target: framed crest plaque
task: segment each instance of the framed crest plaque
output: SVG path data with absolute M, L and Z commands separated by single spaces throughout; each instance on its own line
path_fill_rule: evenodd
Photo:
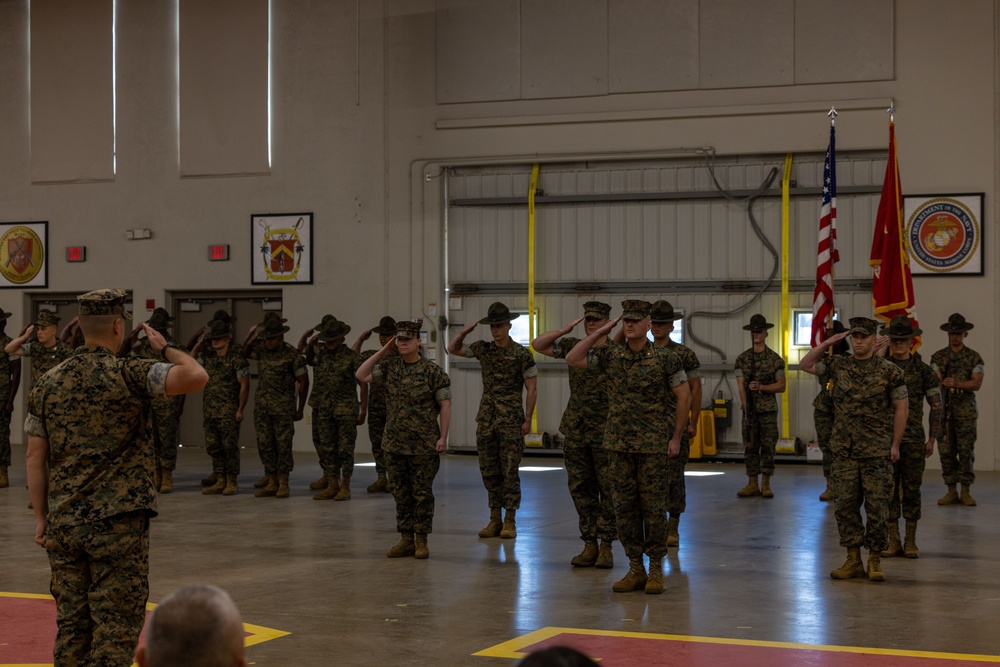
M 7 223 L 0 224 L 0 288 L 47 288 L 48 259 L 47 234 L 47 221 L 39 222 Z
M 252 237 L 251 250 L 252 284 L 309 284 L 313 283 L 312 260 L 312 213 L 292 213 L 288 214 L 256 214 L 251 216 L 251 229 Z

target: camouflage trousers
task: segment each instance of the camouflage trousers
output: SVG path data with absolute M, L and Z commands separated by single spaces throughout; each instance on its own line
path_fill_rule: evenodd
M 172 470 L 176 468 L 178 438 L 179 417 L 177 417 L 173 406 L 166 407 L 154 406 L 152 412 L 153 437 L 157 459 L 157 465 L 161 468 Z
M 757 424 L 756 441 L 751 443 L 750 420 L 745 420 L 743 426 L 743 437 L 745 452 L 745 463 L 747 476 L 755 476 L 759 474 L 774 475 L 774 460 L 776 444 L 778 439 L 777 412 L 763 412 L 756 414 Z
M 904 439 L 900 446 L 900 460 L 893 465 L 893 479 L 888 508 L 888 521 L 897 522 L 901 515 L 905 520 L 919 520 L 921 516 L 921 485 L 926 465 L 925 450 L 925 442 L 919 441 L 908 441 Z
M 587 541 L 600 540 L 610 542 L 617 538 L 612 491 L 612 472 L 609 464 L 610 452 L 602 448 L 603 434 L 599 432 L 595 436 L 585 437 L 589 442 L 567 437 L 564 449 L 564 463 L 567 473 L 569 491 L 579 518 L 579 528 L 581 539 Z
M 669 469 L 667 452 L 648 454 L 610 451 L 614 505 L 618 536 L 629 558 L 641 558 L 644 553 L 652 559 L 664 558 L 668 553 L 667 545 L 668 521 L 666 515 Z
M 822 455 L 822 464 L 824 477 L 829 480 L 831 472 L 833 455 L 830 448 L 830 439 L 832 434 L 833 422 L 833 413 L 817 409 L 814 409 L 814 423 L 817 434 L 817 443 Z
M 217 418 L 205 417 L 203 421 L 203 426 L 206 450 L 212 461 L 212 469 L 215 474 L 240 474 L 240 455 L 239 442 L 240 422 L 236 421 L 235 417 Z
M 312 411 L 313 422 L 312 431 L 314 446 L 317 452 L 321 467 L 326 475 L 349 478 L 353 475 L 357 434 L 357 415 L 351 416 L 337 413 L 331 410 L 319 408 Z
M 668 483 L 667 510 L 672 515 L 680 515 L 686 510 L 686 503 L 685 467 L 689 460 L 690 452 L 690 438 L 686 433 L 682 438 L 680 452 L 677 457 L 668 457 Z
M 55 665 L 90 665 L 130 667 L 138 640 L 144 624 L 148 590 L 149 521 L 145 511 L 139 510 L 93 523 L 48 530 L 45 544 L 51 568 L 50 591 L 55 599 L 58 628 L 53 650 Z
M 938 447 L 944 482 L 949 485 L 958 483 L 970 485 L 975 481 L 974 469 L 974 448 L 977 437 L 977 421 L 973 419 L 953 419 L 954 433 L 950 427 L 946 436 L 939 440 Z
M 835 501 L 835 514 L 840 536 L 840 544 L 845 547 L 864 547 L 871 551 L 880 551 L 886 549 L 888 542 L 887 523 L 889 496 L 892 485 L 892 465 L 888 457 L 853 459 L 842 456 L 835 456 L 832 464 L 831 477 L 831 488 Z M 861 506 L 864 506 L 867 524 L 862 521 Z
M 488 494 L 489 508 L 519 509 L 521 498 L 520 480 L 518 469 L 523 453 L 524 442 L 519 423 L 513 426 L 501 425 L 485 426 L 480 424 L 477 429 L 477 445 L 479 466 L 484 485 Z
M 12 413 L 8 412 L 4 409 L 2 404 L 0 404 L 0 466 L 11 466 L 11 460 L 10 427 Z
M 396 506 L 396 515 L 397 531 L 401 533 L 432 533 L 435 502 L 432 486 L 440 467 L 440 456 L 435 452 L 413 455 L 385 452 L 388 475 L 392 480 L 392 492 Z
M 387 475 L 386 455 L 382 447 L 382 443 L 387 416 L 383 413 L 373 412 L 369 411 L 368 416 L 368 431 L 377 475 L 382 476 Z
M 291 472 L 293 468 L 293 461 L 292 448 L 294 432 L 294 415 L 268 415 L 255 412 L 254 421 L 259 456 L 266 474 L 286 474 Z

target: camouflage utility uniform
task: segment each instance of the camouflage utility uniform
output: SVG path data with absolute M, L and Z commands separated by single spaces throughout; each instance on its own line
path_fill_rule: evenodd
M 820 389 L 813 402 L 814 412 L 814 423 L 817 435 L 817 443 L 822 455 L 822 465 L 824 477 L 829 484 L 832 465 L 832 454 L 830 450 L 830 439 L 833 427 L 834 414 L 832 394 L 827 388 L 831 377 L 828 369 L 821 373 L 817 373 L 816 377 L 819 383 Z
M 368 394 L 368 410 L 367 414 L 369 438 L 371 443 L 372 453 L 376 467 L 376 472 L 379 477 L 385 477 L 387 472 L 386 459 L 383 449 L 383 434 L 387 419 L 386 390 L 383 379 L 374 379 L 369 383 Z M 377 350 L 367 350 L 361 353 L 362 362 L 375 354 Z M 389 356 L 398 355 L 398 352 L 394 346 L 387 355 Z
M 569 367 L 570 397 L 559 428 L 566 438 L 564 445 L 564 459 L 570 494 L 578 514 L 580 535 L 584 542 L 598 540 L 610 543 L 617 537 L 612 492 L 612 474 L 609 454 L 603 445 L 608 409 L 607 374 L 596 369 L 584 369 Z M 558 339 L 552 346 L 552 357 L 562 359 L 581 339 L 566 336 Z M 609 340 L 606 345 L 616 344 Z
M 475 341 L 466 347 L 466 357 L 479 359 L 482 367 L 483 392 L 477 417 L 477 446 L 480 469 L 490 508 L 519 509 L 521 493 L 518 469 L 523 453 L 524 440 L 520 429 L 525 420 L 523 401 L 524 380 L 537 376 L 537 368 L 530 352 L 522 345 L 510 339 L 509 347 L 503 348 L 490 341 Z
M 921 519 L 921 494 L 920 490 L 926 463 L 925 449 L 927 441 L 923 425 L 923 402 L 925 398 L 930 404 L 940 393 L 939 380 L 930 366 L 923 361 L 918 352 L 913 352 L 909 360 L 888 359 L 904 371 L 907 389 L 909 410 L 905 432 L 900 445 L 900 459 L 893 467 L 893 486 L 889 504 L 889 520 L 896 523 L 902 514 L 904 519 L 915 521 Z M 933 419 L 935 412 L 932 408 L 930 429 L 931 437 L 939 438 L 940 421 Z
M 230 344 L 227 354 L 220 356 L 211 347 L 200 356 L 199 360 L 210 376 L 203 395 L 203 422 L 206 450 L 212 460 L 213 472 L 219 475 L 238 475 L 240 471 L 240 457 L 239 440 L 240 422 L 235 418 L 239 407 L 241 386 L 240 379 L 249 377 L 249 363 L 240 351 Z
M 783 359 L 769 347 L 757 354 L 752 348 L 740 353 L 735 362 L 735 376 L 744 378 L 744 385 L 747 396 L 753 395 L 753 408 L 752 412 L 743 406 L 746 411 L 743 427 L 746 475 L 751 476 L 761 474 L 773 476 L 775 449 L 778 438 L 777 414 L 778 406 L 775 394 L 762 392 L 750 392 L 749 383 L 755 381 L 763 385 L 773 384 L 785 375 Z M 756 438 L 752 437 L 751 431 L 756 421 Z
M 30 360 L 31 371 L 30 376 L 30 388 L 34 387 L 43 375 L 66 359 L 73 353 L 72 349 L 60 341 L 56 341 L 53 346 L 47 347 L 37 342 L 23 344 L 21 348 L 24 356 Z
M 427 534 L 432 532 L 435 502 L 432 485 L 440 466 L 440 459 L 435 447 L 441 435 L 439 426 L 440 402 L 451 399 L 450 378 L 439 365 L 423 358 L 408 364 L 397 354 L 383 357 L 373 370 L 372 378 L 382 383 L 387 395 L 388 412 L 383 442 L 383 447 L 395 502 L 397 531 L 404 534 L 412 533 Z
M 828 367 L 833 383 L 834 424 L 830 444 L 832 455 L 831 486 L 836 506 L 835 514 L 840 534 L 840 544 L 848 548 L 864 547 L 877 554 L 886 548 L 888 539 L 887 521 L 889 500 L 893 471 L 889 456 L 892 444 L 895 412 L 894 401 L 908 398 L 904 372 L 890 361 L 879 357 L 861 360 L 848 356 L 840 356 L 816 364 L 816 373 L 821 376 Z M 861 511 L 863 503 L 868 525 L 862 522 Z
M 12 413 L 5 410 L 12 394 L 10 366 L 11 357 L 3 348 L 13 340 L 6 334 L 0 334 L 0 467 L 11 466 L 10 422 Z
M 179 423 L 180 419 L 179 412 L 183 404 L 184 396 L 163 396 L 153 397 L 151 407 L 153 440 L 159 468 L 173 471 L 176 467 Z M 132 356 L 145 359 L 159 360 L 163 357 L 153 349 L 148 339 L 144 338 L 131 352 Z M 186 347 L 177 343 L 167 334 L 161 331 L 166 341 L 171 342 L 179 349 L 186 352 Z
M 951 404 L 945 411 L 945 417 L 950 416 L 943 425 L 943 436 L 939 443 L 939 453 L 944 481 L 948 486 L 958 483 L 969 485 L 974 483 L 974 449 L 977 436 L 978 411 L 975 392 L 942 388 L 944 401 Z M 947 347 L 934 353 L 931 359 L 931 368 L 943 378 L 951 377 L 960 383 L 972 380 L 973 374 L 986 374 L 982 356 L 966 346 L 957 354 Z
M 314 367 L 313 386 L 308 402 L 313 411 L 313 441 L 324 473 L 335 479 L 350 478 L 353 473 L 359 411 L 358 386 L 355 374 L 363 360 L 359 354 L 342 344 L 332 351 L 320 342 L 315 349 L 312 363 Z
M 669 477 L 671 469 L 667 447 L 674 430 L 677 403 L 672 389 L 687 382 L 681 360 L 676 354 L 647 342 L 642 350 L 634 352 L 627 346 L 611 345 L 588 352 L 588 368 L 601 370 L 607 374 L 609 408 L 603 447 L 611 452 L 614 506 L 619 539 L 630 559 L 641 558 L 644 552 L 651 560 L 663 558 L 667 553 L 667 500 L 670 488 Z
M 30 395 L 25 431 L 30 435 L 49 440 L 49 510 L 45 544 L 52 570 L 51 591 L 56 601 L 58 631 L 54 647 L 55 665 L 129 666 L 144 622 L 148 588 L 149 519 L 156 515 L 155 493 L 152 482 L 156 463 L 147 434 L 149 399 L 163 395 L 169 364 L 141 358 L 120 359 L 103 347 L 81 346 L 58 372 L 41 379 Z
M 259 382 L 255 393 L 254 420 L 259 455 L 266 475 L 289 474 L 293 467 L 292 449 L 296 408 L 296 379 L 307 374 L 306 363 L 301 354 L 286 342 L 273 352 L 265 349 L 263 340 L 256 340 L 250 350 L 249 358 L 257 361 Z
M 670 490 L 667 509 L 671 515 L 680 515 L 686 510 L 686 502 L 685 467 L 689 460 L 691 439 L 686 428 L 682 437 L 680 454 L 676 457 L 667 459 L 671 469 L 669 478 Z M 700 363 L 695 352 L 686 346 L 677 343 L 669 339 L 668 344 L 664 347 L 679 357 L 688 380 L 700 378 Z

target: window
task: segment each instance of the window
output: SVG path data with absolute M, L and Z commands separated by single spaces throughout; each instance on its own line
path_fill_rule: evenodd
M 793 310 L 793 336 L 792 347 L 811 347 L 811 331 L 813 315 L 812 310 Z M 835 311 L 834 318 L 839 320 L 839 311 Z
M 510 337 L 521 345 L 528 346 L 532 339 L 529 330 L 529 319 L 527 310 L 511 310 L 510 313 L 516 313 L 521 316 L 516 319 L 511 321 Z M 538 310 L 535 309 L 531 320 L 536 337 L 538 334 Z

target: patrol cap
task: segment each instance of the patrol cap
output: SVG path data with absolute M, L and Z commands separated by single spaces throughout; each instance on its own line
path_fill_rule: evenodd
M 599 319 L 608 319 L 611 311 L 611 305 L 600 301 L 589 301 L 583 304 L 584 312 L 585 317 L 593 317 Z
M 206 340 L 220 339 L 231 335 L 231 326 L 229 322 L 217 319 L 212 321 L 210 324 L 210 329 L 203 335 Z
M 410 339 L 419 337 L 421 325 L 421 322 L 405 321 L 398 321 L 395 326 L 395 335 L 399 338 Z
M 893 317 L 889 324 L 882 328 L 881 334 L 887 336 L 891 339 L 906 339 L 921 335 L 923 331 L 918 328 L 914 328 L 910 319 L 904 315 L 898 315 Z
M 622 302 L 623 313 L 621 318 L 627 320 L 641 320 L 649 316 L 651 306 L 649 302 L 641 300 L 626 300 Z
M 878 324 L 875 320 L 864 317 L 849 318 L 850 330 L 852 334 L 856 332 L 862 333 L 866 336 L 870 336 L 875 334 L 878 326 Z
M 388 315 L 381 318 L 377 327 L 372 328 L 373 332 L 379 335 L 386 335 L 390 336 L 396 333 L 396 323 L 395 319 Z
M 80 316 L 119 315 L 128 320 L 132 319 L 131 315 L 125 307 L 126 291 L 121 289 L 106 288 L 92 291 L 78 296 Z
M 519 317 L 520 313 L 511 313 L 508 307 L 504 304 L 500 302 L 495 302 L 489 306 L 487 316 L 479 321 L 480 324 L 487 324 L 491 325 L 507 323 Z
M 61 318 L 53 312 L 45 309 L 39 311 L 38 315 L 34 323 L 39 327 L 56 326 Z
M 672 323 L 676 318 L 673 306 L 668 302 L 664 300 L 658 300 L 652 304 L 650 315 L 651 322 L 659 324 L 666 323 Z
M 174 319 L 164 308 L 158 306 L 153 312 L 150 318 L 145 322 L 152 328 L 158 330 L 165 330 L 170 326 Z
M 940 326 L 941 330 L 951 333 L 962 333 L 970 330 L 975 326 L 971 323 L 967 322 L 963 315 L 955 313 L 948 317 L 948 322 Z
M 350 332 L 351 327 L 345 323 L 331 316 L 333 318 L 327 321 L 324 329 L 319 333 L 318 338 L 320 341 L 327 342 L 333 341 L 344 337 Z
M 265 322 L 262 323 L 262 327 L 259 336 L 265 338 L 280 336 L 289 331 L 291 328 L 283 324 L 284 320 L 278 316 L 271 318 L 265 318 Z
M 751 317 L 749 324 L 742 327 L 745 330 L 752 332 L 759 332 L 767 330 L 774 327 L 773 323 L 768 323 L 763 315 L 759 314 L 756 314 Z

